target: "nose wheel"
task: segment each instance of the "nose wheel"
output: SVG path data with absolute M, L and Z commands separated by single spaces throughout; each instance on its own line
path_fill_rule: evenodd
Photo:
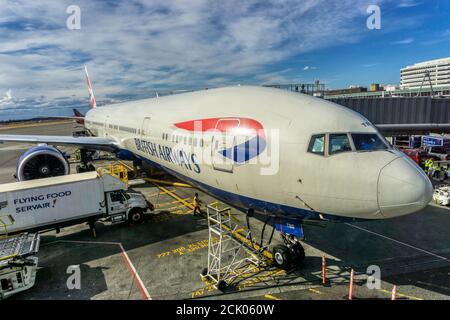
M 299 240 L 294 237 L 281 234 L 282 238 L 285 243 L 284 245 L 277 245 L 273 247 L 272 252 L 274 265 L 279 268 L 284 270 L 288 270 L 294 267 L 300 266 L 303 264 L 305 257 L 305 253 L 304 249 Z
M 285 270 L 289 269 L 291 267 L 292 263 L 292 255 L 288 247 L 284 245 L 276 245 L 278 246 L 274 246 L 272 251 L 274 264 L 279 268 Z

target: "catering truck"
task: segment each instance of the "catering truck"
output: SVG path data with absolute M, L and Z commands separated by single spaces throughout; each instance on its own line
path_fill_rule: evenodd
M 107 173 L 101 174 L 95 171 L 84 173 L 4 184 L 0 185 L 0 216 L 11 215 L 13 222 L 7 229 L 8 234 L 34 231 L 49 230 L 89 221 L 91 227 L 96 220 L 104 218 L 114 223 L 128 221 L 133 224 L 143 221 L 144 214 L 148 209 L 153 207 L 142 194 L 129 192 L 125 183 L 121 180 Z M 5 233 L 5 230 L 0 230 L 0 235 Z

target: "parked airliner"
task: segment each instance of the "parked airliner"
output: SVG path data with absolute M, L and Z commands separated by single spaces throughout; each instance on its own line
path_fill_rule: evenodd
M 53 146 L 74 145 L 85 148 L 113 151 L 120 157 L 141 159 L 195 186 L 220 200 L 244 211 L 292 219 L 311 220 L 349 220 L 394 218 L 421 210 L 431 201 L 433 188 L 426 174 L 412 161 L 402 153 L 394 149 L 368 120 L 356 112 L 323 99 L 273 88 L 250 86 L 237 86 L 199 91 L 97 107 L 89 78 L 87 76 L 92 108 L 83 118 L 79 113 L 77 119 L 82 119 L 92 137 L 0 135 L 0 141 L 45 143 L 26 152 L 18 162 L 18 179 L 26 179 L 37 172 L 39 176 L 68 174 L 68 165 L 62 153 Z

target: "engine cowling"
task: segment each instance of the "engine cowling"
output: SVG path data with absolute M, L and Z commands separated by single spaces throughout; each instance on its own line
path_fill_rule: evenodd
M 70 166 L 66 157 L 61 151 L 54 147 L 46 145 L 38 145 L 38 146 L 28 149 L 19 159 L 17 163 L 16 174 L 17 179 L 20 181 L 30 180 L 58 176 L 66 175 L 70 173 Z

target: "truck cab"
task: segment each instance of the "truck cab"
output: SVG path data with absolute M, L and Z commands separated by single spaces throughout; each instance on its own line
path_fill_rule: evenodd
M 143 195 L 139 193 L 122 190 L 117 190 L 115 191 L 107 192 L 106 198 L 107 204 L 107 212 L 110 217 L 112 222 L 115 223 L 126 221 L 128 221 L 133 224 L 141 223 L 144 217 L 144 213 L 150 208 L 152 211 L 152 205 L 147 201 Z

